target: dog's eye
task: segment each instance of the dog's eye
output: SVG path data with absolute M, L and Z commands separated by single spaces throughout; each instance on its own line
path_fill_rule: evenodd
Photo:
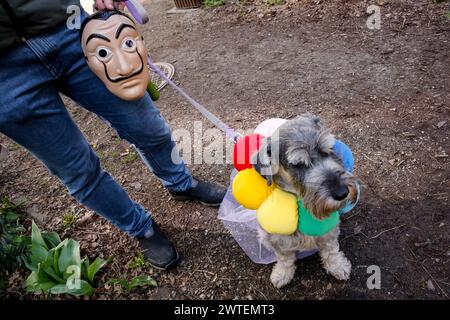
M 300 162 L 296 164 L 290 164 L 290 168 L 291 167 L 297 170 L 305 169 L 307 167 L 304 163 Z
M 321 149 L 320 150 L 319 148 L 318 153 L 321 157 L 327 157 L 331 155 L 331 153 L 328 153 L 324 151 Z

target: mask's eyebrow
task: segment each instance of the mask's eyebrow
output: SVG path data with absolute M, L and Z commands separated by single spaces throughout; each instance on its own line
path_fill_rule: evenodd
M 90 35 L 89 35 L 86 41 L 86 46 L 88 42 L 94 38 L 99 38 L 108 42 L 110 42 L 110 39 L 103 35 L 94 33 Z
M 133 29 L 136 30 L 136 29 L 133 25 L 122 23 L 124 24 L 121 24 L 118 28 L 116 32 L 115 38 L 118 39 L 118 38 L 120 34 L 123 29 L 128 27 Z

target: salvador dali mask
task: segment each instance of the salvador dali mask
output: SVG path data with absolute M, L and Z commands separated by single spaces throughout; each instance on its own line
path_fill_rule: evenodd
M 98 13 L 97 17 L 102 14 L 107 18 L 96 18 L 96 15 L 92 16 L 88 22 L 83 27 L 81 37 L 81 45 L 86 58 L 87 63 L 90 68 L 103 82 L 109 91 L 123 100 L 133 101 L 143 97 L 146 91 L 149 80 L 149 74 L 146 63 L 148 53 L 143 41 L 143 38 L 131 18 L 123 14 L 115 13 L 104 13 Z

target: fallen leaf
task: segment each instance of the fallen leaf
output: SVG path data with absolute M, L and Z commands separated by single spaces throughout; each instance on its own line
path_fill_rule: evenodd
M 439 129 L 445 125 L 447 121 L 448 120 L 444 120 L 437 123 L 437 128 L 439 128 Z
M 432 290 L 430 291 L 435 291 L 435 288 L 433 282 L 430 280 L 428 280 L 427 283 L 427 289 Z

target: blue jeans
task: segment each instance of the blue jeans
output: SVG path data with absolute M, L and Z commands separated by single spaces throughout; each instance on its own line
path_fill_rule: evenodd
M 152 220 L 150 214 L 139 204 L 131 200 L 122 187 L 106 172 L 101 168 L 99 159 L 71 118 L 62 101 L 59 93 L 66 95 L 104 120 L 116 130 L 120 137 L 134 145 L 145 162 L 170 191 L 183 191 L 191 187 L 192 177 L 183 162 L 177 161 L 173 162 L 171 158 L 172 151 L 175 146 L 170 129 L 158 110 L 153 104 L 148 94 L 136 102 L 123 101 L 109 92 L 98 78 L 91 72 L 86 63 L 80 45 L 79 30 L 70 30 L 64 25 L 49 33 L 36 37 L 0 56 L 0 131 L 27 149 L 66 185 L 70 193 L 76 200 L 109 220 L 120 229 L 135 237 L 141 237 L 151 228 Z

